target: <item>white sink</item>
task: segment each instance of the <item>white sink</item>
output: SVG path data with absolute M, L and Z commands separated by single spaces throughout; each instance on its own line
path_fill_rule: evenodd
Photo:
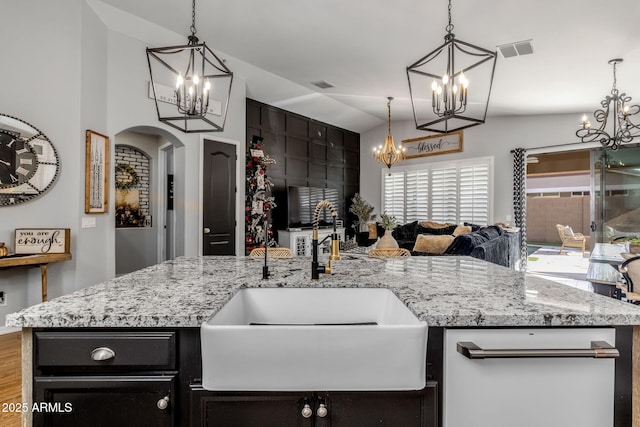
M 345 390 L 419 390 L 425 387 L 426 366 L 427 323 L 419 320 L 390 290 L 382 288 L 246 288 L 238 291 L 223 308 L 201 326 L 203 388 L 210 390 L 280 391 Z

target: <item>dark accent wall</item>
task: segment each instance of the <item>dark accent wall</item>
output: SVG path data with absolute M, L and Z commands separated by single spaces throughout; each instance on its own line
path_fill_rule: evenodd
M 272 213 L 273 226 L 277 229 L 286 229 L 287 223 L 286 190 L 288 186 L 307 186 L 337 189 L 343 202 L 339 210 L 338 218 L 343 219 L 346 227 L 350 230 L 351 221 L 346 214 L 351 198 L 359 191 L 360 169 L 360 134 L 321 122 L 247 98 L 246 108 L 247 122 L 246 138 L 250 142 L 252 135 L 262 136 L 264 153 L 276 160 L 276 164 L 267 166 L 267 175 L 274 185 L 272 190 L 278 205 Z

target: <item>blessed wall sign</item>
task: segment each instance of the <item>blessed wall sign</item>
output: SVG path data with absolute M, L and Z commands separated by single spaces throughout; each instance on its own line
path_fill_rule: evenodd
M 443 154 L 463 151 L 463 131 L 459 131 L 452 132 L 445 134 L 439 134 L 404 140 L 402 142 L 406 151 L 406 159 L 421 157 Z

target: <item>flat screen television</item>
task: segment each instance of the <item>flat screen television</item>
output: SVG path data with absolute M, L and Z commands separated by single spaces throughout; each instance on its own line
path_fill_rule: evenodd
M 293 186 L 288 186 L 287 192 L 288 228 L 312 228 L 313 224 L 313 217 L 316 205 L 322 200 L 327 200 L 332 203 L 336 210 L 340 213 L 340 201 L 338 189 L 313 187 Z M 319 227 L 333 226 L 333 221 L 330 212 L 325 209 L 319 214 Z

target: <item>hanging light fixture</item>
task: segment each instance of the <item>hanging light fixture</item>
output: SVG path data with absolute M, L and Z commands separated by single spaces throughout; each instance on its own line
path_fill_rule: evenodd
M 447 32 L 444 38 L 445 43 L 406 68 L 416 128 L 422 130 L 442 133 L 446 133 L 478 125 L 485 122 L 497 55 L 495 51 L 491 51 L 456 39 L 453 33 L 451 0 L 448 1 L 448 25 L 444 28 Z
M 387 105 L 388 109 L 388 134 L 386 137 L 384 145 L 381 145 L 373 148 L 373 156 L 376 161 L 385 165 L 390 169 L 392 165 L 405 158 L 405 148 L 403 147 L 400 149 L 396 148 L 391 132 L 391 108 L 390 104 L 394 97 L 388 97 L 388 101 Z
M 207 46 L 196 37 L 195 16 L 195 0 L 192 0 L 192 23 L 190 27 L 191 34 L 186 45 L 146 49 L 151 80 L 148 95 L 154 99 L 159 120 L 186 133 L 197 132 L 215 132 L 224 130 L 233 77 L 233 73 L 228 68 Z
M 640 137 L 640 126 L 631 122 L 631 117 L 639 113 L 640 109 L 640 105 L 628 105 L 632 98 L 624 93 L 620 93 L 616 86 L 616 66 L 624 60 L 620 58 L 610 59 L 608 63 L 613 65 L 613 85 L 611 90 L 611 94 L 606 96 L 601 102 L 602 109 L 594 110 L 594 116 L 596 120 L 600 125 L 597 129 L 591 128 L 591 124 L 585 115 L 582 116 L 582 127 L 576 131 L 576 135 L 580 138 L 582 142 L 600 142 L 603 147 L 616 150 L 624 143 L 630 143 Z M 610 134 L 607 128 L 608 122 L 611 121 Z

